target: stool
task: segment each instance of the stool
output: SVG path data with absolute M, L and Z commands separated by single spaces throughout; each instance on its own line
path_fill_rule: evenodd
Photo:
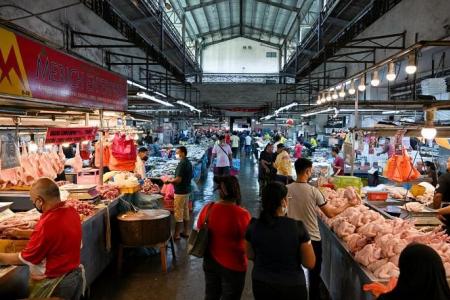
M 141 210 L 137 212 L 129 212 L 121 214 L 117 217 L 119 222 L 120 242 L 118 256 L 118 271 L 120 272 L 123 260 L 123 252 L 124 248 L 144 247 L 155 247 L 159 248 L 161 257 L 162 271 L 167 273 L 167 257 L 166 253 L 169 242 L 170 243 L 173 259 L 176 259 L 173 238 L 171 232 L 171 215 L 169 211 L 160 209 L 152 209 L 150 210 Z

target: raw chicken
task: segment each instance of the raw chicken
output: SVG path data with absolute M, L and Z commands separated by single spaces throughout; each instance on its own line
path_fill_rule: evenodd
M 351 224 L 346 221 L 344 221 L 342 222 L 336 226 L 334 230 L 339 237 L 344 238 L 349 235 L 354 233 L 356 228 L 355 226 Z
M 391 262 L 387 262 L 387 263 L 381 266 L 373 272 L 376 277 L 382 279 L 389 279 L 392 277 L 398 277 L 400 273 L 399 270 L 399 268 L 392 263 Z
M 367 269 L 373 273 L 382 266 L 386 264 L 389 260 L 386 258 L 375 261 L 367 266 Z
M 345 237 L 344 240 L 352 253 L 354 253 L 360 250 L 369 243 L 370 240 L 366 237 L 362 235 L 357 233 L 353 233 Z
M 381 257 L 381 249 L 374 244 L 368 244 L 362 249 L 355 254 L 355 260 L 364 266 L 367 266 L 372 263 L 380 259 Z

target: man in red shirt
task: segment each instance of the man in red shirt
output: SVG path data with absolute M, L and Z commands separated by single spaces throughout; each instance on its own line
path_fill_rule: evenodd
M 74 208 L 65 206 L 60 197 L 59 189 L 55 182 L 48 178 L 39 178 L 32 186 L 30 192 L 30 198 L 37 210 L 42 214 L 32 233 L 25 249 L 19 253 L 0 253 L 0 264 L 21 265 L 28 265 L 30 269 L 30 297 L 46 298 L 51 296 L 66 299 L 79 299 L 82 292 L 82 283 L 80 266 L 80 252 L 82 235 L 80 217 Z

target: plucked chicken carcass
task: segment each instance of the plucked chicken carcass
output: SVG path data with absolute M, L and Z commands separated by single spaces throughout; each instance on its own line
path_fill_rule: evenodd
M 387 263 L 382 265 L 377 269 L 373 272 L 376 277 L 382 279 L 388 279 L 392 277 L 398 277 L 400 273 L 399 268 L 391 262 L 387 262 Z
M 381 249 L 377 246 L 374 244 L 368 244 L 362 249 L 355 254 L 355 260 L 364 266 L 368 267 L 367 266 L 381 258 Z

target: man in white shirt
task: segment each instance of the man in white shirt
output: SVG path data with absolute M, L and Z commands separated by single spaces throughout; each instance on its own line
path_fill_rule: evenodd
M 249 132 L 245 138 L 245 149 L 246 155 L 247 157 L 251 157 L 251 147 L 252 139 L 250 135 L 250 134 Z
M 311 239 L 316 258 L 316 266 L 309 272 L 310 280 L 310 287 L 309 300 L 320 300 L 319 291 L 321 284 L 321 276 L 320 278 L 322 259 L 322 247 L 317 215 L 316 208 L 318 208 L 329 218 L 336 216 L 351 206 L 350 204 L 337 208 L 327 203 L 324 197 L 320 191 L 308 183 L 308 181 L 312 174 L 312 162 L 305 158 L 299 158 L 295 163 L 295 168 L 297 175 L 297 180 L 293 183 L 287 185 L 288 191 L 288 196 L 291 199 L 288 203 L 288 217 L 297 220 L 302 221 L 307 229 Z
M 231 146 L 232 150 L 233 158 L 236 158 L 237 156 L 238 151 L 239 147 L 239 142 L 240 140 L 236 133 L 237 132 L 233 132 L 232 136 L 231 137 Z
M 223 176 L 231 175 L 230 174 L 230 170 L 232 158 L 232 152 L 231 147 L 227 144 L 225 142 L 225 137 L 220 135 L 219 139 L 219 143 L 214 145 L 212 152 L 213 158 L 216 158 L 216 169 L 217 167 L 216 175 Z

